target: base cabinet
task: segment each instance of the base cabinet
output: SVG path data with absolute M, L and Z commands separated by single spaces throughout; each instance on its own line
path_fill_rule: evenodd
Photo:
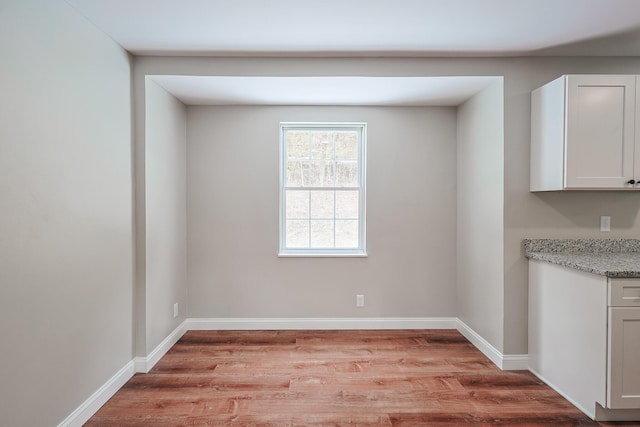
M 607 407 L 614 409 L 625 409 L 640 408 L 640 295 L 636 298 L 629 301 L 638 301 L 637 307 L 629 306 L 610 307 L 608 321 L 608 384 Z M 638 294 L 640 294 L 640 282 L 635 289 Z M 623 284 L 619 282 L 613 282 L 612 286 Z
M 529 369 L 591 418 L 602 421 L 640 421 L 640 279 L 612 279 L 540 261 L 529 260 Z

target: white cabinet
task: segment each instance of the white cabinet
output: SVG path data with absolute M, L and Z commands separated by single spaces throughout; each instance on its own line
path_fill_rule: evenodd
M 590 189 L 603 190 L 640 190 L 640 162 L 640 133 L 636 135 L 636 127 L 640 128 L 640 107 L 636 108 L 636 99 L 640 99 L 640 85 L 638 76 L 628 75 L 565 75 L 532 92 L 531 107 L 531 160 L 530 191 L 582 190 Z
M 612 279 L 541 261 L 529 260 L 529 369 L 541 379 L 569 400 L 593 419 L 615 421 L 640 421 L 640 279 Z
M 640 280 L 625 280 L 619 279 L 610 281 L 610 289 L 608 321 L 608 394 L 607 399 L 608 407 L 617 409 L 632 408 L 640 408 Z

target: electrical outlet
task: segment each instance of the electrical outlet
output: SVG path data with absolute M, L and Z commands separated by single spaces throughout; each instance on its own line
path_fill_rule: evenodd
M 356 295 L 356 307 L 364 307 L 365 304 L 364 299 L 364 295 L 360 294 Z
M 600 219 L 600 231 L 603 232 L 608 232 L 610 231 L 611 221 L 611 217 L 609 216 L 601 216 Z
M 179 305 L 177 301 L 173 306 L 173 314 L 174 318 L 177 318 L 179 314 Z

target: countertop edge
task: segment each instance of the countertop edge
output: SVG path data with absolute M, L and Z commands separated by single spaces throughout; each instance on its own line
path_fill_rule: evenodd
M 526 257 L 530 259 L 549 263 L 570 268 L 589 273 L 612 278 L 640 278 L 640 271 L 619 271 L 599 269 L 579 262 L 566 261 L 566 257 L 572 254 L 530 252 L 525 254 Z

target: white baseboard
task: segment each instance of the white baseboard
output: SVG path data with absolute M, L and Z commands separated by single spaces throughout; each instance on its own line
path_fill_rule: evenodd
M 528 354 L 516 354 L 512 355 L 503 355 L 502 359 L 502 363 L 501 370 L 528 370 Z
M 528 370 L 528 355 L 505 355 L 497 349 L 461 320 L 457 318 L 457 324 L 456 329 L 497 366 L 503 370 Z
M 453 318 L 192 318 L 185 321 L 187 330 L 323 330 L 374 329 L 456 329 L 457 319 Z
M 81 427 L 87 421 L 135 374 L 134 366 L 134 362 L 130 361 L 74 411 L 64 420 L 57 427 Z
M 118 372 L 61 423 L 57 427 L 72 427 L 81 426 L 137 372 L 147 373 L 188 330 L 323 330 L 376 329 L 456 329 L 495 364 L 502 370 L 515 370 L 528 369 L 528 355 L 504 355 L 462 321 L 453 317 L 422 318 L 416 317 L 407 318 L 188 318 L 172 332 L 146 357 L 136 357 Z
M 187 330 L 187 320 L 185 320 L 173 331 L 146 357 L 137 357 L 134 359 L 135 371 L 141 373 L 148 373 L 153 367 L 186 332 Z
M 71 414 L 63 421 L 57 427 L 72 427 L 81 426 L 87 421 L 137 372 L 147 373 L 157 363 L 182 336 L 186 331 L 186 320 L 173 331 L 146 357 L 137 357 L 128 363 L 92 395 Z

